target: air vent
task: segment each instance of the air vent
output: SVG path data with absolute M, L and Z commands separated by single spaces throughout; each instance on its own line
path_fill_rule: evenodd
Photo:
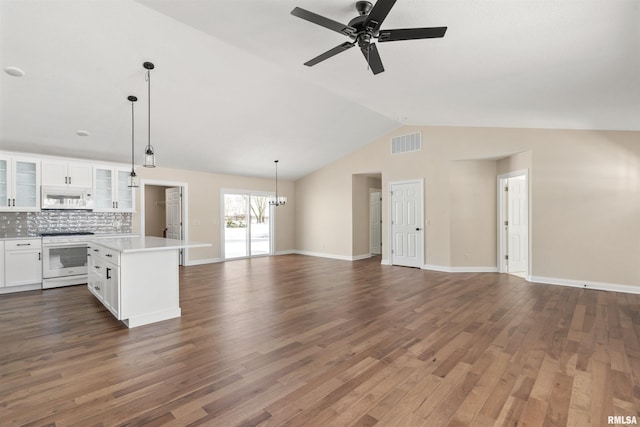
M 422 149 L 421 132 L 414 133 L 391 138 L 391 148 L 392 154 L 396 154 L 416 151 L 420 151 Z

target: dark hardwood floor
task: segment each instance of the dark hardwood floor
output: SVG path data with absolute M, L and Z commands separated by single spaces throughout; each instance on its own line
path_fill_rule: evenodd
M 513 276 L 488 273 L 450 274 L 399 267 L 381 266 L 379 258 L 354 262 L 290 255 L 183 268 L 181 272 L 181 318 L 129 330 L 113 318 L 83 286 L 0 295 L 0 426 L 155 426 L 159 425 L 270 426 L 445 426 L 490 425 L 607 426 L 609 416 L 640 416 L 640 295 L 635 295 L 534 284 Z

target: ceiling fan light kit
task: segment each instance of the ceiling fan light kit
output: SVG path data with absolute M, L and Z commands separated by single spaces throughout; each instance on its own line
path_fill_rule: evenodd
M 374 75 L 384 72 L 384 68 L 374 40 L 381 42 L 435 38 L 443 38 L 448 27 L 434 27 L 399 29 L 381 30 L 381 25 L 397 0 L 378 0 L 375 5 L 368 1 L 359 1 L 355 3 L 355 8 L 359 15 L 353 19 L 346 25 L 296 6 L 291 12 L 292 15 L 337 32 L 349 37 L 353 41 L 343 43 L 306 62 L 304 65 L 312 66 L 332 57 L 357 45 L 362 52 L 369 67 Z

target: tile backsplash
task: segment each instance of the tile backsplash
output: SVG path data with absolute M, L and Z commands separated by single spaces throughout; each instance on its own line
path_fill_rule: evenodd
M 44 232 L 77 231 L 91 231 L 97 233 L 132 233 L 132 213 L 95 212 L 80 210 L 52 210 L 37 212 L 0 212 L 0 233 L 33 234 Z

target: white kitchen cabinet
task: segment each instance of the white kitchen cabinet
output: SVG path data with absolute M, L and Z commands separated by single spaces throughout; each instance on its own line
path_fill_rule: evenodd
M 134 212 L 134 188 L 128 187 L 128 181 L 130 173 L 129 169 L 107 166 L 94 166 L 94 211 L 115 212 Z
M 91 263 L 88 288 L 117 318 L 130 328 L 182 316 L 179 301 L 179 250 L 186 248 L 211 246 L 207 243 L 191 243 L 179 240 L 150 237 L 124 237 L 88 242 L 91 248 L 89 252 Z
M 99 245 L 91 244 L 88 247 L 88 289 L 112 314 L 117 319 L 121 319 L 120 314 L 120 292 L 119 285 L 120 279 L 119 258 L 118 254 Z
M 40 211 L 40 161 L 33 158 L 5 155 L 0 153 L 0 211 Z
M 42 262 L 41 239 L 21 239 L 17 240 L 8 240 L 4 242 L 4 263 L 5 277 L 4 288 L 16 286 L 42 284 Z
M 78 162 L 73 162 L 61 160 L 52 160 L 48 159 L 42 161 L 42 185 L 63 186 L 73 188 L 93 188 L 93 169 L 91 164 Z
M 5 286 L 5 281 L 4 262 L 4 252 L 5 254 L 4 247 L 4 241 L 0 241 L 0 289 L 4 288 Z

